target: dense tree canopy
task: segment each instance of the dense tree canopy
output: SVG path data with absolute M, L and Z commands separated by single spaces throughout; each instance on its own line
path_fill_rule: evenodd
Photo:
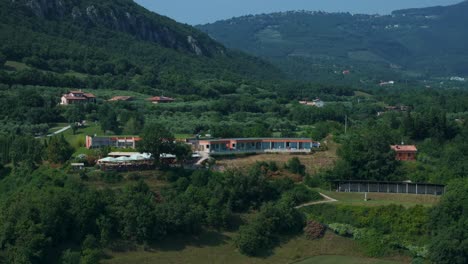
M 47 153 L 48 160 L 53 163 L 63 164 L 64 163 L 68 161 L 72 155 L 74 151 L 70 144 L 65 139 L 62 134 L 62 136 L 59 136 L 51 137 L 49 141 L 48 142 L 46 151 Z
M 168 129 L 159 124 L 153 123 L 148 123 L 144 128 L 141 137 L 143 139 L 139 142 L 137 147 L 140 152 L 150 153 L 157 165 L 159 163 L 161 154 L 171 154 L 174 149 L 174 137 Z
M 10 154 L 10 159 L 15 166 L 21 164 L 19 163 L 25 164 L 29 166 L 33 166 L 38 163 L 42 161 L 44 148 L 43 144 L 38 140 L 28 136 L 18 136 L 13 139 L 9 150 Z
M 433 238 L 430 249 L 430 256 L 432 261 L 436 263 L 466 263 L 468 260 L 468 231 L 466 227 L 468 223 L 468 181 L 466 178 L 452 181 L 447 187 L 447 193 L 442 199 L 441 203 L 432 211 L 431 224 L 433 232 Z
M 313 83 L 284 80 L 281 72 L 259 59 L 226 49 L 196 30 L 138 8 L 131 0 L 93 2 L 102 13 L 102 23 L 77 21 L 52 10 L 56 3 L 36 2 L 51 12 L 37 17 L 23 1 L 0 1 L 0 240 L 0 263 L 96 263 L 110 250 L 126 250 L 141 244 L 143 249 L 179 235 L 189 239 L 204 233 L 229 230 L 236 233 L 233 240 L 240 253 L 255 256 L 267 254 L 284 239 L 300 234 L 308 219 L 313 221 L 306 230 L 311 237 L 320 237 L 323 233 L 322 223 L 339 235 L 352 236 L 369 256 L 380 256 L 404 250 L 416 257 L 428 258 L 437 263 L 466 263 L 466 179 L 468 148 L 468 96 L 465 83 L 429 76 L 417 76 L 402 69 L 387 70 L 388 64 L 360 62 L 354 68 L 340 60 L 317 58 L 303 59 L 293 56 L 281 61 L 283 69 L 300 77 L 313 77 Z M 253 167 L 236 170 L 213 166 L 216 170 L 184 170 L 185 162 L 191 159 L 191 146 L 177 141 L 175 137 L 306 137 L 322 143 L 309 157 L 292 156 L 288 162 L 258 162 Z M 440 204 L 434 209 L 418 206 L 408 208 L 397 205 L 366 207 L 333 203 L 294 209 L 299 206 L 323 198 L 314 188 L 328 185 L 334 179 L 387 180 L 411 180 L 415 182 L 447 183 L 453 180 Z M 100 170 L 95 161 L 116 149 L 109 146 L 97 149 L 84 149 L 85 135 L 94 136 L 142 136 L 136 151 L 151 153 L 157 166 L 162 154 L 174 154 L 178 163 L 161 166 L 156 170 L 124 172 Z M 145 33 L 166 28 L 158 41 L 138 29 L 130 30 L 106 14 L 113 14 L 121 18 L 126 7 L 136 12 L 136 17 L 151 24 L 140 23 Z M 59 104 L 61 96 L 75 87 L 96 95 L 96 102 L 65 106 Z M 417 161 L 409 163 L 395 161 L 395 154 L 389 147 L 402 141 L 418 146 Z M 147 98 L 161 95 L 173 97 L 176 101 L 166 104 L 152 104 Z M 73 123 L 73 130 L 51 138 L 45 136 Z M 397 80 L 393 87 L 377 87 L 379 78 Z M 67 165 L 78 160 L 89 166 L 76 172 Z M 326 103 L 323 107 L 300 104 L 304 100 L 312 101 L 318 98 Z M 63 0 L 66 9 L 72 1 L 83 11 L 85 1 Z M 353 50 L 340 56 L 366 56 L 370 53 Z M 130 101 L 111 101 L 113 96 L 132 96 Z M 397 53 L 393 45 L 378 45 Z M 351 69 L 349 76 L 341 71 L 344 66 Z M 345 13 L 337 18 L 355 19 Z M 197 40 L 188 45 L 187 35 Z M 373 66 L 377 64 L 386 68 L 383 72 Z M 322 62 L 333 69 L 320 67 Z M 312 162 L 300 162 L 311 158 Z
M 394 142 L 385 127 L 380 127 L 374 126 L 374 127 L 366 129 L 350 136 L 344 143 L 338 152 L 340 159 L 335 168 L 332 176 L 341 179 L 381 180 L 387 180 L 392 179 L 392 175 L 396 170 L 398 163 L 395 159 L 395 153 L 391 150 L 390 145 Z

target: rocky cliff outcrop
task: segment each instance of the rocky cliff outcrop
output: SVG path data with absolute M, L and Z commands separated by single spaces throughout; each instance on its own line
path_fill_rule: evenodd
M 201 33 L 189 26 L 179 24 L 169 19 L 150 12 L 129 0 L 103 1 L 71 0 L 9 0 L 17 8 L 21 8 L 42 19 L 57 20 L 70 20 L 88 27 L 97 26 L 101 26 L 109 29 L 127 33 L 146 41 L 157 43 L 165 47 L 189 52 L 200 56 L 205 55 L 222 54 L 224 48 Z

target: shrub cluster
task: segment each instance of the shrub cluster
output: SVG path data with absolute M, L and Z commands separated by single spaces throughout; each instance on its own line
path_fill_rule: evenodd
M 293 208 L 292 204 L 283 201 L 275 203 L 270 203 L 263 206 L 255 219 L 248 224 L 241 227 L 238 235 L 235 240 L 235 244 L 242 254 L 250 256 L 257 256 L 271 249 L 279 240 L 281 235 L 295 234 L 300 232 L 303 228 L 305 224 L 305 216 L 297 210 Z
M 306 227 L 304 228 L 304 232 L 307 238 L 312 240 L 314 239 L 318 239 L 323 237 L 325 233 L 326 229 L 326 227 L 322 224 L 316 221 L 310 220 L 307 223 Z

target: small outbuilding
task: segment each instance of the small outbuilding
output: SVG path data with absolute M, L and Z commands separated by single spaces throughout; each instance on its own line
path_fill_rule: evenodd
M 417 148 L 415 145 L 392 145 L 391 147 L 396 153 L 396 160 L 405 161 L 412 161 L 416 160 Z
M 162 96 L 156 96 L 154 97 L 153 97 L 146 99 L 154 104 L 169 103 L 171 103 L 175 101 L 175 99 L 173 98 Z
M 71 165 L 72 169 L 77 171 L 79 170 L 83 170 L 85 166 L 85 164 L 83 163 L 71 163 Z
M 133 97 L 129 96 L 116 96 L 108 100 L 109 102 L 124 101 L 132 101 L 133 99 Z

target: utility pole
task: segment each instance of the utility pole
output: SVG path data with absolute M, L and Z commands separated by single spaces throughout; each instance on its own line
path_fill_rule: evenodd
M 347 134 L 347 115 L 345 115 L 345 134 Z

